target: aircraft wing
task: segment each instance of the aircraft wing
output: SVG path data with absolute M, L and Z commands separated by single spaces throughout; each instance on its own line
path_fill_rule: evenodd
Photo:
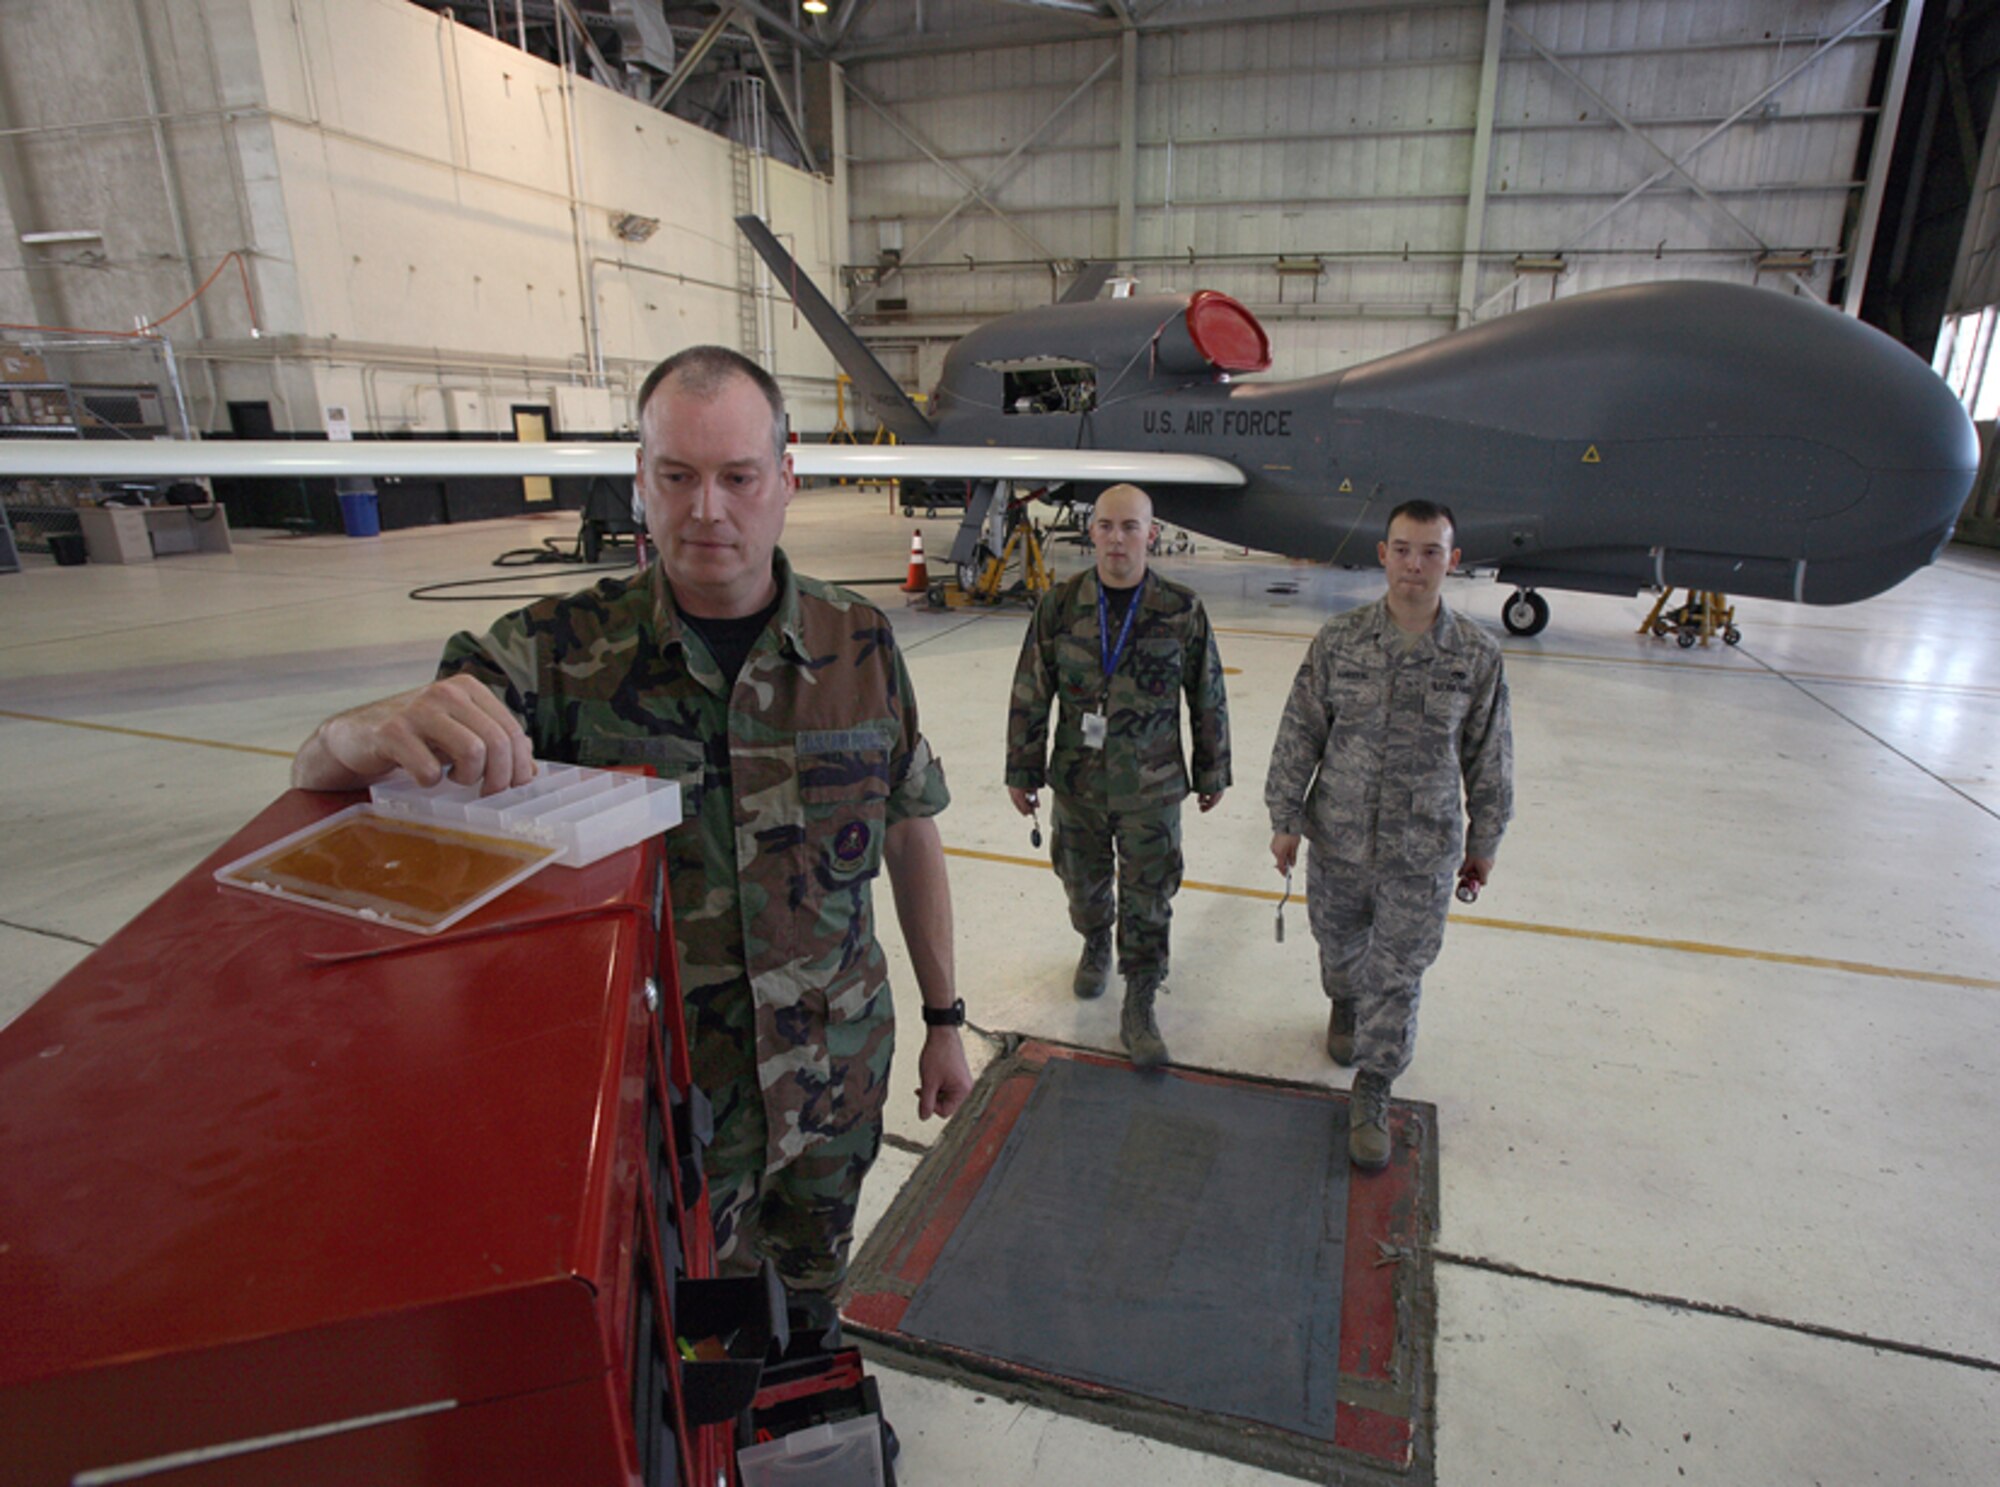
M 385 440 L 351 441 L 241 441 L 229 440 L 87 441 L 23 439 L 0 442 L 0 478 L 71 476 L 135 480 L 190 477 L 577 476 L 631 477 L 638 447 L 632 442 L 546 443 Z M 1001 479 L 1033 485 L 1067 482 L 1242 487 L 1246 478 L 1233 464 L 1212 456 L 1103 450 L 917 445 L 794 444 L 790 449 L 799 475 L 883 480 L 900 478 Z
M 1237 488 L 1247 483 L 1244 474 L 1230 462 L 1208 455 L 1130 452 L 1110 450 L 928 445 L 794 445 L 794 464 L 798 474 L 863 479 L 931 478 L 1002 479 L 1026 486 L 1065 482 L 1227 486 Z

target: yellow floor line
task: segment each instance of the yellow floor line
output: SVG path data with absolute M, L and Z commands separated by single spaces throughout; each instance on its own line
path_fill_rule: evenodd
M 1874 965 L 1862 962 L 1758 950 L 1686 940 L 1583 929 L 1452 912 L 1451 921 L 1480 928 L 1735 959 L 1980 990 L 2000 991 L 2000 980 Z M 1184 880 L 1182 888 L 1277 903 L 1283 895 L 1277 890 Z M 1048 871 L 1047 860 L 946 846 L 946 855 Z
M 1981 990 L 2000 991 L 2000 980 L 1880 966 L 1830 958 L 1770 952 L 1691 941 L 1583 929 L 1454 913 L 1452 920 L 1480 928 L 1722 957 Z M 292 751 L 253 746 L 0 709 L 0 717 L 166 742 L 290 759 Z M 1277 890 L 1184 880 L 1184 889 L 1276 903 L 1282 895 Z M 947 846 L 946 855 L 1047 871 L 1047 860 Z
M 281 758 L 291 758 L 294 751 L 268 748 L 208 739 L 162 733 L 119 726 L 0 709 L 0 718 L 5 718 L 108 733 L 117 735 Z
M 1656 667 L 1669 665 L 1679 670 L 1696 669 L 1750 678 L 1867 686 L 1985 696 L 2000 696 L 2000 687 L 1979 683 L 1802 671 L 1771 671 L 1752 662 L 1705 660 L 1664 649 L 1657 655 L 1627 656 L 1565 652 L 1502 646 L 1508 660 L 1563 662 L 1616 666 Z M 1242 627 L 1215 626 L 1218 635 L 1309 643 L 1314 636 L 1310 633 Z

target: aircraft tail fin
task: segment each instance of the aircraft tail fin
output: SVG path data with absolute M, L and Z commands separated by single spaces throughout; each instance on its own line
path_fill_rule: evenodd
M 1111 275 L 1115 264 L 1108 262 L 1085 262 L 1077 277 L 1059 298 L 1057 304 L 1084 303 L 1096 299 Z
M 851 380 L 859 396 L 881 422 L 901 440 L 921 442 L 934 437 L 936 429 L 877 360 L 847 322 L 804 273 L 760 217 L 745 214 L 735 221 Z

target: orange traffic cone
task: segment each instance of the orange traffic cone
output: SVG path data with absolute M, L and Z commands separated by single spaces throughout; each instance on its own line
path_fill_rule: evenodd
M 913 594 L 922 594 L 928 591 L 928 574 L 921 532 L 919 528 L 913 531 L 907 578 L 901 592 Z

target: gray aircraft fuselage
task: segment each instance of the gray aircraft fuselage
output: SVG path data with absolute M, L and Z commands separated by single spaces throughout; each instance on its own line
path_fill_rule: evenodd
M 1236 301 L 1208 294 L 1067 302 L 1010 314 L 971 331 L 949 351 L 928 417 L 917 410 L 758 218 L 737 221 L 852 378 L 861 397 L 905 443 L 1207 455 L 1228 461 L 1247 478 L 1241 487 L 1159 483 L 1150 493 L 1161 518 L 1234 544 L 1316 560 L 1370 561 L 1391 508 L 1415 498 L 1451 506 L 1465 562 L 1522 586 L 1619 593 L 1675 586 L 1827 605 L 1877 595 L 1932 560 L 1948 540 L 1978 468 L 1979 448 L 1970 418 L 1940 378 L 1916 356 L 1877 330 L 1803 297 L 1732 283 L 1677 279 L 1588 292 L 1491 321 L 1335 374 L 1288 382 L 1244 380 L 1223 369 L 1268 366 L 1264 332 Z
M 1179 298 L 1126 299 L 1018 312 L 971 332 L 950 351 L 933 407 L 940 442 L 1200 453 L 1227 458 L 1249 478 L 1241 489 L 1163 486 L 1151 492 L 1161 518 L 1231 543 L 1313 559 L 1370 562 L 1390 508 L 1415 497 L 1452 506 L 1465 561 L 1521 585 L 1626 593 L 1660 584 L 1825 604 L 1853 601 L 1881 592 L 1931 560 L 1947 541 L 1978 466 L 1977 438 L 1962 407 L 1928 365 L 1878 331 L 1805 299 L 1725 282 L 1670 281 L 1598 291 L 1509 316 L 1336 374 L 1286 382 L 1230 380 L 1211 371 L 1167 370 L 1174 358 L 1150 353 L 1156 328 L 1173 322 Z M 1095 405 L 1082 412 L 1013 411 L 1003 404 L 1003 368 L 1038 358 L 1095 367 Z

